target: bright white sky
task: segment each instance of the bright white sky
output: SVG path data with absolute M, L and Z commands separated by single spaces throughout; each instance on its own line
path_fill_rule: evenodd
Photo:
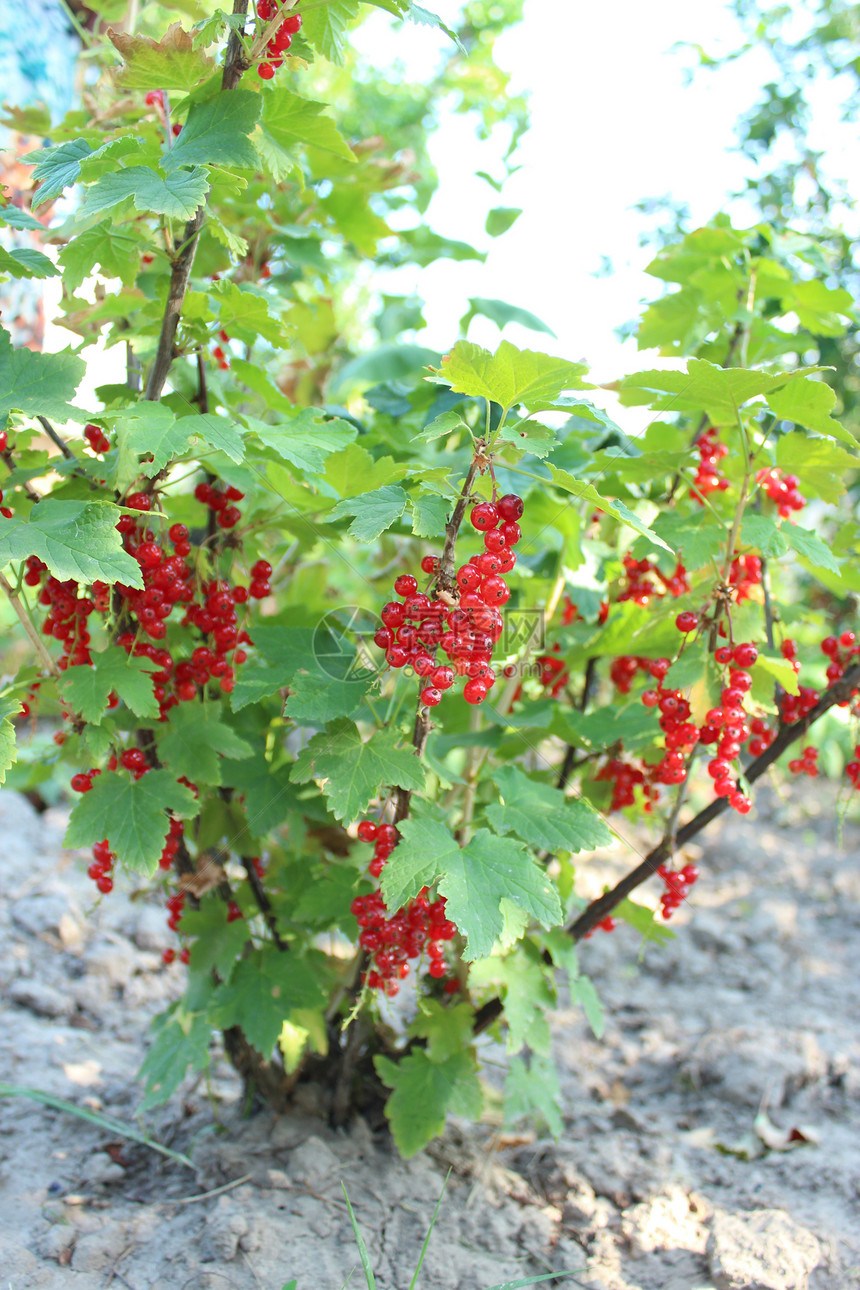
M 710 53 L 727 52 L 742 43 L 740 29 L 722 0 L 625 0 L 526 0 L 524 22 L 498 42 L 497 60 L 514 75 L 514 87 L 531 91 L 532 127 L 516 156 L 522 167 L 499 196 L 473 172 L 482 168 L 501 179 L 500 144 L 479 142 L 462 117 L 448 116 L 431 146 L 442 180 L 428 220 L 439 231 L 491 251 L 486 263 L 440 261 L 425 271 L 402 270 L 385 290 L 417 291 L 426 301 L 428 326 L 418 339 L 443 351 L 453 343 L 470 295 L 496 298 L 531 310 L 555 330 L 559 341 L 510 325 L 503 334 L 514 343 L 589 362 L 595 381 L 603 382 L 643 364 L 632 340 L 621 345 L 613 331 L 638 313 L 639 301 L 659 295 L 663 284 L 642 272 L 652 253 L 637 246 L 644 218 L 629 208 L 640 199 L 668 194 L 690 206 L 695 224 L 704 223 L 727 204 L 727 194 L 742 188 L 745 161 L 731 151 L 737 114 L 754 101 L 771 68 L 765 54 L 755 54 L 712 75 L 703 71 L 687 86 L 684 73 L 696 58 L 691 50 L 670 51 L 679 42 L 699 43 Z M 379 12 L 362 27 L 359 43 L 378 66 L 401 56 L 413 80 L 432 69 L 444 34 L 422 27 L 392 28 L 389 17 Z M 485 210 L 494 204 L 523 208 L 524 214 L 507 234 L 494 242 L 484 231 Z M 469 338 L 495 349 L 500 335 L 492 323 L 476 318 Z M 458 0 L 428 0 L 428 6 L 452 24 L 459 10 Z M 594 278 L 605 255 L 616 271 L 608 277 Z M 742 222 L 753 217 L 736 202 L 733 217 Z

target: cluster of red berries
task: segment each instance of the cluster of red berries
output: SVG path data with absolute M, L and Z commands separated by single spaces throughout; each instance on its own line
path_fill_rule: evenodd
M 349 906 L 361 929 L 358 939 L 359 945 L 371 957 L 371 966 L 366 973 L 365 982 L 370 989 L 384 989 L 389 996 L 397 995 L 400 980 L 408 976 L 411 962 L 427 951 L 429 976 L 436 979 L 444 977 L 447 971 L 443 944 L 456 936 L 456 926 L 446 917 L 444 896 L 432 899 L 425 887 L 421 892 L 402 909 L 390 915 L 380 891 L 356 897 Z M 399 841 L 399 833 L 394 825 L 365 820 L 358 825 L 357 833 L 360 840 L 374 845 L 374 855 L 368 867 L 370 875 L 378 879 L 387 860 Z M 454 978 L 445 983 L 446 992 L 453 993 L 459 987 L 458 981 Z
M 800 511 L 806 505 L 806 499 L 798 490 L 799 480 L 797 476 L 792 474 L 784 475 L 780 468 L 766 468 L 758 472 L 756 476 L 757 483 L 762 486 L 768 497 L 777 504 L 778 513 L 781 518 L 787 518 L 794 512 Z
M 697 439 L 696 446 L 699 456 L 699 462 L 693 486 L 690 491 L 690 497 L 700 505 L 704 505 L 704 497 L 709 493 L 728 490 L 729 482 L 719 471 L 718 464 L 728 453 L 728 446 L 719 439 L 719 430 L 715 427 L 710 427 Z
M 761 557 L 754 555 L 742 555 L 735 557 L 730 568 L 729 583 L 733 590 L 736 603 L 740 604 L 747 600 L 752 598 L 753 589 L 761 585 L 762 573 Z
M 679 560 L 673 573 L 667 576 L 662 573 L 657 565 L 647 559 L 637 560 L 626 553 L 622 560 L 625 573 L 625 582 L 617 598 L 621 602 L 629 600 L 642 607 L 647 606 L 652 598 L 662 596 L 667 593 L 677 598 L 690 590 L 688 575 L 682 561 Z M 662 585 L 657 585 L 649 575 L 654 574 Z
M 88 877 L 94 881 L 99 892 L 103 894 L 111 893 L 114 884 L 111 875 L 116 858 L 116 854 L 111 851 L 107 838 L 93 845 L 92 852 L 94 859 L 87 871 Z
M 272 79 L 276 71 L 283 63 L 283 56 L 291 45 L 293 36 L 299 31 L 302 25 L 302 16 L 297 13 L 292 13 L 281 22 L 266 47 L 268 59 L 259 64 L 257 70 L 259 77 L 265 80 Z M 277 15 L 281 7 L 281 0 L 259 0 L 257 7 L 257 15 L 262 23 L 268 23 Z
M 373 637 L 393 669 L 411 666 L 424 683 L 420 698 L 427 707 L 437 706 L 458 675 L 466 677 L 462 695 L 470 705 L 483 702 L 497 677 L 491 666 L 493 648 L 503 632 L 503 622 L 500 610 L 511 594 L 503 575 L 513 569 L 517 558 L 512 548 L 522 537 L 518 521 L 523 512 L 523 499 L 509 493 L 494 502 L 480 502 L 472 508 L 470 516 L 473 526 L 484 535 L 485 551 L 470 558 L 455 574 L 460 601 L 448 603 L 419 592 L 417 580 L 411 574 L 402 574 L 394 583 L 394 592 L 402 599 L 385 604 L 381 612 L 382 626 Z M 423 573 L 438 575 L 439 559 L 428 555 L 420 562 Z M 450 659 L 450 665 L 436 663 L 439 649 Z
M 552 653 L 537 656 L 536 662 L 540 669 L 539 681 L 543 688 L 548 691 L 553 698 L 557 697 L 565 687 L 570 679 L 568 670 L 562 658 L 558 657 L 561 651 L 561 646 L 558 642 L 552 646 Z
M 841 679 L 852 658 L 860 653 L 860 643 L 855 632 L 847 630 L 841 633 L 839 637 L 831 636 L 826 637 L 822 640 L 820 648 L 830 661 L 826 670 L 828 684 Z
M 620 757 L 612 757 L 600 768 L 595 777 L 597 781 L 610 782 L 613 787 L 613 793 L 609 809 L 610 813 L 635 805 L 635 788 L 640 787 L 644 800 L 643 810 L 650 815 L 654 805 L 659 799 L 659 791 L 653 785 L 657 767 L 643 763 L 641 767 L 625 761 Z
M 111 445 L 102 428 L 92 423 L 87 423 L 84 428 L 84 437 L 92 450 L 95 454 L 100 455 L 107 453 L 110 449 Z
M 41 627 L 43 634 L 53 638 L 61 643 L 63 653 L 57 664 L 61 671 L 71 665 L 92 663 L 89 648 L 91 640 L 87 622 L 94 612 L 107 612 L 109 605 L 109 591 L 105 583 L 93 584 L 92 595 L 79 597 L 79 584 L 74 580 L 61 581 L 48 573 L 47 566 L 35 555 L 27 558 L 24 584 L 30 587 L 41 587 L 37 603 L 49 609 Z
M 664 890 L 661 896 L 661 911 L 664 919 L 668 920 L 672 914 L 686 898 L 690 889 L 695 883 L 699 876 L 699 872 L 695 865 L 688 863 L 680 870 L 671 870 L 665 865 L 659 865 L 657 872 L 664 884 Z
M 803 774 L 816 778 L 819 772 L 817 762 L 818 750 L 814 745 L 804 747 L 801 757 L 790 760 L 788 764 L 789 771 L 794 774 Z
M 228 370 L 230 367 L 230 363 L 226 353 L 222 347 L 225 344 L 229 343 L 230 338 L 228 333 L 222 329 L 219 332 L 219 344 L 214 346 L 212 352 L 212 356 L 216 361 L 220 370 Z

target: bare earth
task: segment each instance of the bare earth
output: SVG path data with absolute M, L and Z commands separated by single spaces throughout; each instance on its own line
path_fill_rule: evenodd
M 798 806 L 761 791 L 755 817 L 718 822 L 702 848 L 700 881 L 668 947 L 649 947 L 641 958 L 631 929 L 596 935 L 582 948 L 582 967 L 594 976 L 608 1013 L 605 1039 L 596 1042 L 579 1013 L 559 1011 L 553 1024 L 565 1095 L 565 1135 L 559 1143 L 530 1131 L 454 1125 L 440 1145 L 404 1165 L 384 1135 L 359 1122 L 336 1134 L 315 1113 L 312 1092 L 296 1116 L 243 1118 L 231 1072 L 217 1061 L 211 1082 L 193 1085 L 146 1121 L 154 1136 L 193 1157 L 196 1172 L 78 1119 L 22 1098 L 0 1099 L 0 1290 L 277 1290 L 296 1277 L 299 1290 L 340 1290 L 353 1268 L 352 1288 L 365 1285 L 339 1185 L 344 1180 L 367 1240 L 380 1290 L 407 1290 L 446 1169 L 454 1168 L 419 1284 L 421 1290 L 477 1290 L 545 1271 L 570 1272 L 545 1285 L 613 1290 L 853 1290 L 860 1284 L 860 1023 L 855 970 L 860 946 L 860 828 L 847 823 L 838 849 L 830 785 L 811 786 Z M 25 800 L 5 792 L 0 795 L 4 904 L 0 912 L 0 985 L 6 1009 L 0 1033 L 0 1079 L 42 1090 L 133 1123 L 141 1089 L 134 1083 L 151 1017 L 181 992 L 181 968 L 163 969 L 159 954 L 170 938 L 158 903 L 117 890 L 94 911 L 85 858 L 62 851 L 60 813 L 37 817 Z M 817 1137 L 818 1145 L 768 1151 L 752 1131 L 763 1100 L 777 1147 L 798 1127 Z M 587 864 L 594 892 L 624 865 L 611 856 Z M 246 1181 L 206 1200 L 195 1197 L 241 1178 Z

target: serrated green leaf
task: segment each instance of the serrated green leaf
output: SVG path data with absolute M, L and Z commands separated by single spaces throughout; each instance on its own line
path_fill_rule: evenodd
M 798 555 L 803 557 L 815 567 L 824 569 L 834 573 L 839 573 L 842 561 L 836 559 L 827 545 L 815 534 L 792 522 L 785 522 L 780 529 L 788 544 Z
M 356 427 L 350 423 L 339 419 L 326 420 L 319 409 L 306 408 L 287 421 L 282 420 L 275 424 L 269 424 L 248 417 L 248 423 L 263 443 L 272 448 L 281 457 L 299 470 L 314 474 L 321 473 L 328 458 L 354 440 L 358 433 Z
M 674 939 L 674 933 L 667 927 L 658 921 L 653 910 L 630 900 L 626 897 L 615 908 L 612 912 L 613 917 L 621 919 L 640 933 L 645 941 L 659 944 Z
M 571 999 L 574 1005 L 582 1008 L 590 1027 L 596 1038 L 602 1038 L 605 1028 L 605 1018 L 602 1006 L 592 981 L 588 976 L 582 975 L 569 978 L 569 986 Z
M 189 444 L 193 447 L 193 438 L 198 438 L 215 450 L 222 452 L 238 465 L 245 459 L 245 450 L 240 428 L 225 418 L 210 414 L 180 417 L 176 424 L 177 430 L 187 434 Z
M 831 387 L 822 381 L 802 378 L 768 394 L 767 401 L 772 412 L 780 419 L 802 425 L 815 432 L 857 448 L 857 439 L 830 414 L 837 398 Z
M 290 684 L 290 694 L 284 709 L 285 715 L 302 724 L 322 726 L 335 719 L 355 716 L 363 704 L 368 692 L 368 685 L 364 680 L 354 681 L 331 677 L 320 672 L 312 673 L 300 672 L 295 674 Z
M 426 1052 L 432 1062 L 442 1062 L 460 1052 L 471 1047 L 473 1040 L 474 1009 L 467 1003 L 445 1004 L 431 998 L 419 999 L 417 1014 L 408 1027 L 408 1034 L 426 1040 Z
M 453 504 L 446 498 L 430 494 L 422 494 L 412 500 L 412 530 L 415 536 L 441 541 Z
M 359 0 L 328 0 L 325 4 L 303 11 L 303 21 L 302 34 L 311 46 L 326 58 L 339 65 L 343 62 L 349 28 L 359 11 Z
M 90 145 L 84 139 L 78 138 L 28 154 L 22 160 L 29 162 L 37 162 L 30 178 L 40 185 L 32 204 L 34 209 L 56 198 L 69 186 L 75 183 L 80 175 L 80 161 L 92 153 Z
M 208 1051 L 212 1028 L 204 1016 L 185 1012 L 179 1004 L 174 1004 L 166 1013 L 157 1018 L 154 1027 L 156 1032 L 139 1071 L 139 1077 L 145 1081 L 147 1092 L 139 1110 L 145 1111 L 164 1104 L 178 1088 L 190 1066 L 194 1070 L 203 1070 L 209 1063 Z
M 26 520 L 15 516 L 11 519 L 0 518 L 0 569 L 14 560 L 23 560 L 32 555 L 38 556 L 59 580 L 71 579 L 88 584 L 98 580 L 110 583 L 119 582 L 138 588 L 143 586 L 140 565 L 123 549 L 121 536 L 115 528 L 120 512 L 113 504 L 58 500 L 49 496 L 34 506 Z
M 470 433 L 469 428 L 464 421 L 461 414 L 455 411 L 449 411 L 439 415 L 421 430 L 412 436 L 412 442 L 420 441 L 431 442 L 441 437 L 446 436 L 461 428 Z
M 486 809 L 487 818 L 495 831 L 503 834 L 514 832 L 528 844 L 552 851 L 582 852 L 611 844 L 615 837 L 602 819 L 585 800 L 566 797 L 564 793 L 527 775 L 516 766 L 505 766 L 493 772 L 493 779 L 502 795 L 503 804 L 493 804 Z
M 0 327 L 0 428 L 4 425 L 11 411 L 15 410 L 27 415 L 41 415 L 61 421 L 84 421 L 87 415 L 69 403 L 83 377 L 86 368 L 83 360 L 67 351 L 54 354 L 45 354 L 22 348 L 13 350 L 9 333 Z
M 782 529 L 771 517 L 748 511 L 743 517 L 741 532 L 743 542 L 755 548 L 765 557 L 772 558 L 785 554 L 788 548 L 785 536 Z
M 448 384 L 453 391 L 487 399 L 500 405 L 506 410 L 521 403 L 530 408 L 532 402 L 557 398 L 563 391 L 583 388 L 582 376 L 586 369 L 583 364 L 577 364 L 541 353 L 518 349 L 504 340 L 494 354 L 468 341 L 458 341 L 449 354 L 443 356 L 441 366 L 433 379 L 438 383 Z
M 41 234 L 45 232 L 45 226 L 28 211 L 20 207 L 10 204 L 4 205 L 0 201 L 0 224 L 23 231 L 34 231 Z
M 41 252 L 33 248 L 23 248 L 13 249 L 10 253 L 0 246 L 0 273 L 16 279 L 45 279 L 57 275 L 59 271 L 50 259 Z
M 728 537 L 727 529 L 707 510 L 685 516 L 672 511 L 663 512 L 653 521 L 653 531 L 668 544 L 670 548 L 678 553 L 688 571 L 693 572 L 710 564 L 713 558 L 720 557 Z M 643 550 L 642 555 L 647 555 L 647 550 Z
M 780 655 L 771 655 L 760 648 L 755 667 L 773 677 L 776 682 L 788 693 L 792 695 L 799 695 L 799 683 L 791 663 Z
M 230 983 L 216 991 L 214 1007 L 210 1011 L 210 1020 L 222 1029 L 239 1024 L 251 1045 L 265 1056 L 269 1056 L 275 1047 L 283 1023 L 294 1009 L 312 1009 L 323 1007 L 326 1001 L 324 979 L 320 972 L 319 960 L 324 956 L 315 954 L 312 963 L 295 953 L 280 951 L 275 945 L 269 944 L 255 950 L 242 960 L 234 970 Z
M 327 519 L 334 520 L 348 516 L 355 516 L 349 527 L 349 533 L 359 541 L 368 542 L 374 541 L 402 515 L 408 499 L 404 490 L 399 485 L 388 485 L 352 499 L 342 499 L 328 514 Z
M 118 85 L 126 90 L 154 90 L 158 89 L 190 91 L 214 72 L 214 62 L 199 48 L 195 48 L 192 33 L 185 32 L 179 23 L 173 23 L 159 42 L 143 35 L 108 31 L 109 37 L 125 62 L 117 76 Z
M 64 272 L 64 286 L 72 293 L 76 292 L 86 278 L 92 275 L 97 265 L 106 277 L 117 277 L 126 287 L 133 284 L 139 270 L 139 252 L 144 248 L 140 238 L 133 235 L 126 226 L 115 226 L 108 220 L 73 237 L 61 251 L 58 258 Z
M 355 161 L 355 156 L 331 117 L 324 114 L 327 104 L 303 98 L 280 86 L 266 92 L 263 97 L 261 132 L 288 155 L 298 145 L 307 145 L 333 154 L 347 161 Z
M 563 1130 L 563 1122 L 561 1114 L 561 1091 L 556 1067 L 551 1057 L 543 1057 L 538 1054 L 532 1054 L 528 1066 L 521 1056 L 513 1056 L 505 1078 L 504 1095 L 504 1111 L 506 1124 L 512 1125 L 524 1117 L 538 1116 L 545 1121 L 553 1137 L 559 1139 Z
M 313 780 L 326 780 L 322 790 L 336 819 L 351 821 L 357 818 L 384 785 L 417 791 L 424 787 L 424 772 L 413 750 L 400 747 L 398 733 L 391 729 L 379 731 L 363 742 L 354 723 L 344 719 L 333 723 L 329 732 L 315 735 L 300 753 L 292 769 L 291 778 L 294 783 L 307 783 Z
M 162 167 L 169 174 L 181 166 L 211 165 L 258 169 L 259 158 L 248 136 L 256 125 L 261 109 L 260 95 L 249 90 L 234 89 L 229 93 L 218 92 L 211 98 L 193 104 L 180 134 L 163 156 Z
M 16 716 L 22 710 L 22 702 L 18 695 L 6 691 L 0 697 L 0 784 L 5 783 L 6 773 L 17 761 L 16 732 L 11 719 Z
M 221 757 L 239 760 L 252 755 L 252 747 L 220 718 L 221 709 L 217 705 L 186 701 L 171 709 L 165 733 L 159 739 L 159 756 L 169 767 L 176 778 L 185 777 L 196 783 L 217 785 L 221 783 Z
M 106 838 L 121 865 L 150 876 L 156 871 L 169 824 L 166 812 L 171 811 L 185 818 L 192 818 L 198 811 L 198 803 L 189 789 L 178 783 L 169 770 L 151 770 L 136 780 L 121 772 L 103 772 L 94 779 L 92 789 L 83 794 L 72 812 L 63 843 L 69 847 L 86 847 Z
M 88 188 L 81 214 L 90 217 L 112 209 L 131 198 L 136 210 L 149 213 L 163 214 L 171 218 L 189 220 L 203 203 L 209 184 L 207 173 L 201 166 L 190 170 L 180 170 L 163 177 L 149 166 L 132 166 L 121 170 L 107 173 Z
M 622 502 L 603 497 L 591 483 L 575 479 L 570 473 L 550 464 L 549 468 L 554 483 L 560 488 L 570 493 L 578 500 L 584 500 L 590 505 L 600 509 L 610 516 L 632 528 L 655 545 L 669 551 L 673 549 L 655 531 L 644 525 L 632 511 Z
M 739 368 L 724 368 L 702 359 L 688 360 L 686 373 L 675 370 L 649 371 L 629 375 L 620 384 L 620 400 L 625 405 L 647 404 L 658 410 L 663 409 L 677 412 L 690 411 L 705 411 L 716 424 L 735 424 L 740 408 L 752 399 L 800 381 L 808 373 L 819 369 L 802 369 L 797 372 L 769 372 Z
M 483 1098 L 473 1056 L 462 1051 L 442 1062 L 431 1061 L 427 1053 L 419 1049 L 396 1063 L 384 1057 L 376 1057 L 373 1063 L 382 1082 L 393 1090 L 384 1108 L 399 1152 L 405 1158 L 409 1158 L 443 1131 L 448 1113 L 457 1114 L 476 1120 L 482 1110 Z
M 545 1013 L 555 1004 L 555 993 L 551 978 L 551 969 L 542 962 L 534 947 L 527 941 L 516 953 L 485 958 L 473 964 L 470 970 L 470 986 L 495 985 L 501 994 L 504 1002 L 504 1021 L 507 1027 L 506 1050 L 513 1055 L 525 1045 L 537 1052 L 548 1055 L 551 1048 L 551 1035 Z
M 418 25 L 423 25 L 440 29 L 454 42 L 460 52 L 465 55 L 467 51 L 460 40 L 456 32 L 451 28 L 436 14 L 411 0 L 407 15 L 408 19 Z
M 237 960 L 241 955 L 248 940 L 247 925 L 239 918 L 229 922 L 227 904 L 214 893 L 202 900 L 197 909 L 188 907 L 183 911 L 182 926 L 183 938 L 192 938 L 191 955 L 193 972 L 202 975 L 215 970 L 223 983 L 229 982 Z
M 402 820 L 400 827 L 401 839 L 382 875 L 381 887 L 387 906 L 391 909 L 400 909 L 425 886 L 432 884 L 439 874 L 447 871 L 449 865 L 460 865 L 460 847 L 447 825 L 440 821 L 425 819 Z
M 860 460 L 835 444 L 832 440 L 811 437 L 800 431 L 780 436 L 776 446 L 776 463 L 786 473 L 798 475 L 802 492 L 810 492 L 827 502 L 836 504 L 846 491 L 847 477 L 853 472 L 860 470 Z
M 59 682 L 59 687 L 68 708 L 91 724 L 99 724 L 107 711 L 109 696 L 114 692 L 136 716 L 146 719 L 159 717 L 159 706 L 154 694 L 154 684 L 150 673 L 158 667 L 151 659 L 129 655 L 120 647 L 108 646 L 104 651 L 92 655 L 92 665 L 75 665 L 68 668 Z

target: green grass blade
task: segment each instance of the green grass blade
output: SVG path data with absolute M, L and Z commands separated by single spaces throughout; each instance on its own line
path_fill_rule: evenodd
M 424 1241 L 417 1266 L 408 1290 L 416 1290 L 419 1275 L 445 1192 L 450 1175 L 451 1169 L 450 1167 L 445 1177 L 439 1197 L 437 1201 L 428 1231 Z
M 366 1280 L 367 1290 L 376 1290 L 376 1284 L 367 1249 L 356 1220 L 345 1185 L 342 1183 L 343 1190 L 361 1261 Z
M 139 1143 L 191 1169 L 195 1169 L 193 1162 L 185 1155 L 167 1148 L 135 1128 L 111 1117 L 76 1105 L 39 1090 L 10 1084 L 0 1083 L 0 1096 L 22 1096 L 83 1119 L 117 1135 Z
M 568 1276 L 573 1276 L 573 1272 L 558 1271 L 547 1274 L 504 1283 L 489 1288 L 489 1290 L 521 1290 L 521 1288 L 531 1286 L 552 1279 L 561 1279 Z M 576 1271 L 585 1271 L 585 1269 L 579 1269 Z
M 354 1275 L 355 1269 L 353 1268 L 350 1273 L 343 1285 L 342 1290 L 347 1290 L 347 1286 L 348 1287 L 353 1275 Z

